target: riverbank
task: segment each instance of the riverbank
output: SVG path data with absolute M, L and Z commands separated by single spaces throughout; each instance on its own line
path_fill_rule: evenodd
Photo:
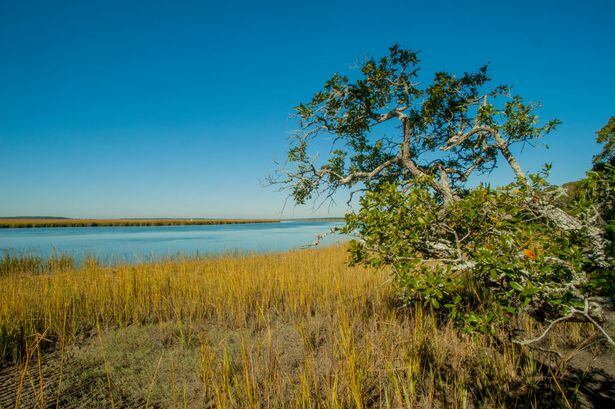
M 176 258 L 172 260 L 110 267 L 93 262 L 79 267 L 59 264 L 43 274 L 16 273 L 0 278 L 0 407 L 74 406 L 97 407 L 332 407 L 565 407 L 567 402 L 575 403 L 575 385 L 539 362 L 517 345 L 477 335 L 465 335 L 448 322 L 442 322 L 419 305 L 401 309 L 387 271 L 348 266 L 344 245 L 318 249 L 259 255 Z M 592 328 L 568 323 L 564 332 L 553 335 L 575 341 L 592 338 Z

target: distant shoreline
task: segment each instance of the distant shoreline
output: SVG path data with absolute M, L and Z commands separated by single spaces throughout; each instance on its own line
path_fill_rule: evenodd
M 161 219 L 142 219 L 138 218 L 132 219 L 82 219 L 52 218 L 48 219 L 42 218 L 2 218 L 0 221 L 0 228 L 16 228 L 69 227 L 125 227 L 148 226 L 170 226 L 193 225 L 213 225 L 236 224 L 271 223 L 276 223 L 281 221 L 277 219 Z
M 215 225 L 238 224 L 277 223 L 284 221 L 317 222 L 324 222 L 343 221 L 343 218 L 334 217 L 312 218 L 282 219 L 206 219 L 174 218 L 135 218 L 105 219 L 76 219 L 56 217 L 45 218 L 43 217 L 21 217 L 17 218 L 5 217 L 0 217 L 0 229 L 5 228 L 45 228 L 68 227 L 128 227 L 151 226 L 172 226 L 195 225 Z

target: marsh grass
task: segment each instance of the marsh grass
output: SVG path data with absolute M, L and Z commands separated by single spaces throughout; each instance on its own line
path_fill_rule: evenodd
M 516 346 L 480 336 L 467 336 L 421 307 L 400 310 L 387 272 L 347 266 L 345 248 L 336 246 L 317 250 L 295 251 L 279 254 L 183 258 L 132 265 L 105 266 L 95 262 L 42 275 L 13 274 L 0 277 L 0 343 L 5 370 L 0 371 L 0 406 L 43 407 L 80 405 L 88 407 L 307 407 L 354 408 L 389 407 L 559 407 L 572 399 L 564 389 L 559 390 L 544 368 Z
M 19 254 L 5 253 L 0 258 L 0 277 L 4 276 L 27 275 L 32 275 L 49 273 L 61 270 L 71 269 L 76 266 L 75 260 L 71 257 L 64 254 L 52 254 L 49 258 L 44 258 L 29 254 Z

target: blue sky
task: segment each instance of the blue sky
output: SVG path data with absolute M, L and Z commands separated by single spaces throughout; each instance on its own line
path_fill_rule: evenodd
M 545 162 L 553 163 L 553 183 L 581 178 L 598 149 L 593 135 L 615 112 L 615 1 L 542 1 L 478 2 L 464 1 L 346 2 L 324 1 L 247 2 L 173 1 L 26 1 L 0 1 L 0 215 L 50 215 L 80 217 L 184 216 L 199 217 L 279 217 L 286 197 L 258 182 L 274 170 L 273 160 L 284 160 L 288 133 L 296 127 L 289 115 L 296 104 L 309 98 L 333 72 L 347 72 L 354 63 L 367 56 L 383 54 L 395 42 L 421 51 L 424 71 L 447 70 L 458 73 L 474 69 L 489 61 L 494 82 L 513 84 L 516 92 L 543 104 L 541 118 L 560 118 L 564 124 L 548 140 L 549 148 L 526 152 L 522 160 L 526 168 L 536 170 Z M 313 212 L 312 208 L 287 206 L 283 217 L 343 214 L 345 206 L 341 196 L 339 205 Z M 494 173 L 495 183 L 506 180 L 505 171 Z

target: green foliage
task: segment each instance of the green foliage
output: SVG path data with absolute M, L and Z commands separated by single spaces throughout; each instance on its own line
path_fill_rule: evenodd
M 584 275 L 583 271 L 606 272 L 611 270 L 602 269 L 591 260 L 587 236 L 564 230 L 537 216 L 527 200 L 529 195 L 533 201 L 553 200 L 549 187 L 541 176 L 534 175 L 532 186 L 518 182 L 498 189 L 482 186 L 468 190 L 459 200 L 448 206 L 441 205 L 424 185 L 419 184 L 408 189 L 401 189 L 392 184 L 365 194 L 361 200 L 359 211 L 347 215 L 345 232 L 353 232 L 361 238 L 351 246 L 352 260 L 376 266 L 391 265 L 405 302 L 419 301 L 464 324 L 465 328 L 481 328 L 486 324 L 482 321 L 505 323 L 507 319 L 526 312 L 539 320 L 552 319 L 567 313 L 571 307 L 582 307 L 584 296 L 595 291 L 601 282 L 596 273 L 593 279 Z M 485 315 L 478 314 L 480 307 L 489 307 Z M 449 248 L 453 249 L 453 259 L 448 252 Z M 469 292 L 467 287 L 473 287 L 475 291 Z
M 541 321 L 566 319 L 577 313 L 588 319 L 600 319 L 603 297 L 613 295 L 613 175 L 612 156 L 614 119 L 598 133 L 598 140 L 606 145 L 600 157 L 600 167 L 578 186 L 579 198 L 562 200 L 562 190 L 546 181 L 550 165 L 540 174 L 525 174 L 511 148 L 522 143 L 532 145 L 560 124 L 558 120 L 539 121 L 536 104 L 526 103 L 521 96 L 510 94 L 510 86 L 487 87 L 490 80 L 486 66 L 460 76 L 438 71 L 431 82 L 418 80 L 419 54 L 394 46 L 384 58 L 366 60 L 357 79 L 335 74 L 309 102 L 296 107 L 301 129 L 291 143 L 290 167 L 281 182 L 289 186 L 297 204 L 325 193 L 327 198 L 341 187 L 360 189 L 363 193 L 357 210 L 348 214 L 343 232 L 358 237 L 350 246 L 352 263 L 391 267 L 404 304 L 419 302 L 461 324 L 468 331 L 491 332 L 525 313 Z M 495 189 L 488 185 L 467 186 L 468 176 L 493 170 L 503 160 L 515 174 L 515 182 Z M 309 153 L 322 133 L 332 142 L 329 158 L 320 159 Z
M 603 151 L 594 157 L 594 161 L 595 167 L 599 167 L 604 164 L 608 162 L 615 165 L 615 117 L 610 117 L 608 123 L 596 133 L 597 135 L 597 142 L 604 144 Z
M 537 105 L 525 102 L 521 96 L 510 96 L 510 86 L 488 87 L 489 78 L 487 65 L 475 71 L 458 76 L 445 72 L 437 72 L 431 81 L 419 81 L 419 54 L 394 45 L 387 56 L 377 59 L 372 58 L 363 63 L 357 80 L 339 73 L 332 76 L 309 102 L 299 104 L 295 110 L 301 129 L 292 140 L 288 158 L 289 170 L 281 170 L 281 182 L 290 186 L 292 196 L 297 203 L 303 204 L 323 193 L 331 193 L 341 186 L 351 187 L 361 183 L 371 188 L 387 182 L 398 183 L 408 178 L 409 168 L 414 177 L 421 175 L 434 189 L 446 190 L 434 180 L 443 169 L 447 170 L 450 183 L 455 187 L 465 182 L 470 173 L 488 171 L 495 167 L 500 147 L 519 143 L 536 141 L 555 127 L 560 121 L 554 120 L 541 125 L 535 113 Z M 325 134 L 327 140 L 332 142 L 329 159 L 319 160 L 318 155 L 310 150 L 314 142 L 321 134 Z M 464 140 L 443 150 L 455 135 L 459 136 L 468 131 L 472 134 Z M 488 141 L 487 136 L 496 134 L 498 138 Z M 419 165 L 417 161 L 428 156 L 424 164 Z M 406 154 L 402 155 L 404 140 L 406 144 Z
M 592 170 L 587 173 L 587 177 L 578 183 L 575 193 L 574 200 L 571 206 L 573 211 L 585 215 L 595 220 L 602 227 L 606 241 L 606 252 L 609 257 L 615 258 L 615 165 L 608 163 L 604 163 L 600 166 L 600 170 Z M 598 269 L 592 272 L 592 284 L 594 291 L 598 294 L 612 298 L 615 298 L 615 269 L 610 267 L 605 269 Z
M 615 165 L 606 162 L 599 171 L 593 170 L 588 172 L 586 178 L 582 180 L 577 188 L 574 205 L 577 212 L 590 212 L 604 226 L 606 236 L 612 244 L 615 240 Z M 609 250 L 613 253 L 615 249 L 611 246 Z
M 570 207 L 573 212 L 592 219 L 602 228 L 606 242 L 606 251 L 609 257 L 615 258 L 615 150 L 615 117 L 611 117 L 606 125 L 597 132 L 597 142 L 604 144 L 602 151 L 594 157 L 594 168 L 588 172 L 585 178 L 577 183 L 573 195 L 573 201 Z M 615 295 L 615 268 L 610 268 L 594 270 L 591 274 L 592 280 L 591 284 L 594 292 L 612 299 Z

